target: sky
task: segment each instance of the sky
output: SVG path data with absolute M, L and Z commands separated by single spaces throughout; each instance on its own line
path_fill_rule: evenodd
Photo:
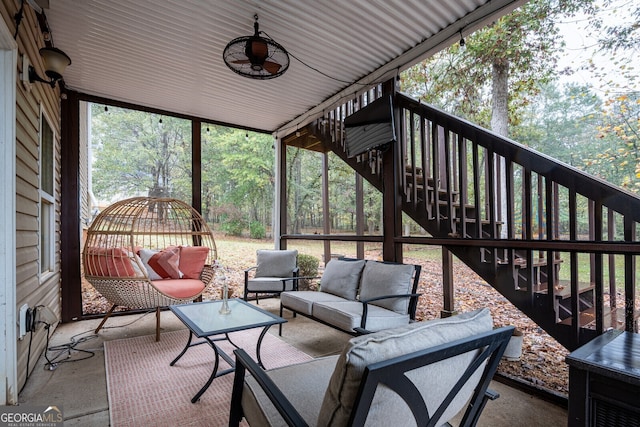
M 580 15 L 562 20 L 557 24 L 565 41 L 565 53 L 559 61 L 560 68 L 571 67 L 575 72 L 570 76 L 566 76 L 561 79 L 562 82 L 572 82 L 580 84 L 591 84 L 601 97 L 621 92 L 617 84 L 622 84 L 626 86 L 627 90 L 640 91 L 640 55 L 636 52 L 628 52 L 617 55 L 615 60 L 611 60 L 611 52 L 598 52 L 597 34 L 589 27 L 589 23 L 593 16 Z M 598 16 L 602 17 L 606 22 L 612 24 L 616 23 L 629 22 L 631 18 L 629 11 L 638 6 L 638 0 L 616 0 L 607 8 L 601 7 Z M 594 59 L 599 66 L 605 67 L 607 77 L 606 81 L 596 78 L 591 71 L 579 69 L 588 63 L 590 57 Z M 623 64 L 627 70 L 634 68 L 631 72 L 636 78 L 636 82 L 631 82 L 623 77 L 618 69 Z

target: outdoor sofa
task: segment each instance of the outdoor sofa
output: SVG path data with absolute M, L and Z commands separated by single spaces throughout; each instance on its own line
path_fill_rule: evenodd
M 415 320 L 415 314 L 419 295 L 416 291 L 422 266 L 417 265 L 342 258 L 329 261 L 323 273 L 319 291 L 288 291 L 280 293 L 280 317 L 286 309 L 348 333 L 355 335 L 368 331 L 376 331 L 406 325 Z

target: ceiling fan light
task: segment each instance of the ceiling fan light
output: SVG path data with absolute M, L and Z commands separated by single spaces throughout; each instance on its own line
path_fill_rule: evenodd
M 239 37 L 229 42 L 226 46 L 223 52 L 223 59 L 226 65 L 234 72 L 244 77 L 263 80 L 272 79 L 281 75 L 289 68 L 289 56 L 287 51 L 279 44 L 269 37 L 262 37 L 258 27 L 257 16 L 255 16 L 256 21 L 254 25 L 254 34 L 250 36 Z

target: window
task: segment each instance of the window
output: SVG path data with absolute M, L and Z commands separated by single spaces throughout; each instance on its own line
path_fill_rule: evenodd
M 41 113 L 40 152 L 40 216 L 39 220 L 40 232 L 40 273 L 43 275 L 54 271 L 54 267 L 55 259 L 54 255 L 55 229 L 55 173 L 55 156 L 54 131 L 45 116 Z

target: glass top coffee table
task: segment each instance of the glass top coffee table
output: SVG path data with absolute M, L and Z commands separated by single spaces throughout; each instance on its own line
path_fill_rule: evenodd
M 227 314 L 219 314 L 223 301 L 208 301 L 176 305 L 170 305 L 170 309 L 190 330 L 188 341 L 181 353 L 169 365 L 174 366 L 190 347 L 207 343 L 213 348 L 215 355 L 215 361 L 212 373 L 206 383 L 191 400 L 192 404 L 197 402 L 216 377 L 233 372 L 235 365 L 233 358 L 216 345 L 217 341 L 228 340 L 235 348 L 239 347 L 230 340 L 228 333 L 262 327 L 263 329 L 257 341 L 256 353 L 259 364 L 263 367 L 260 354 L 261 343 L 270 326 L 287 322 L 286 320 L 240 299 L 229 299 L 228 304 L 231 312 Z M 220 356 L 232 367 L 218 372 Z M 192 342 L 194 336 L 204 340 L 196 342 Z

